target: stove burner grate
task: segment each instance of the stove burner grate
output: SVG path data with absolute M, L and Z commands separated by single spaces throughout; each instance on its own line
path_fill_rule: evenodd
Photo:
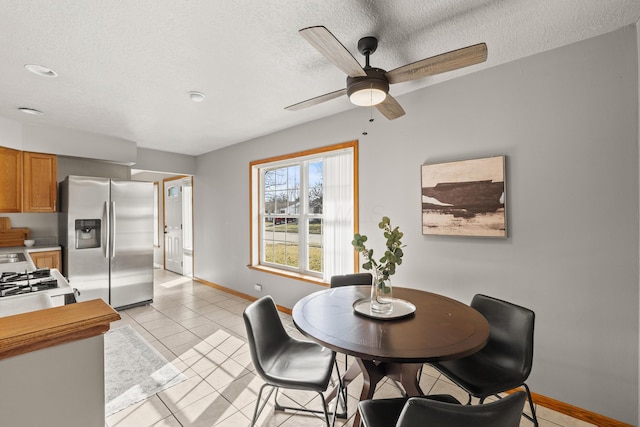
M 0 297 L 19 295 L 29 293 L 53 289 L 58 287 L 57 280 L 50 277 L 50 269 L 42 269 L 33 271 L 21 273 L 3 272 L 0 276 Z

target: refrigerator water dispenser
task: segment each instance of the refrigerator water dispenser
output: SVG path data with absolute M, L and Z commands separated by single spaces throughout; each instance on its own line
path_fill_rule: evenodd
M 75 219 L 75 248 L 78 249 L 99 248 L 101 244 L 100 241 L 101 219 Z

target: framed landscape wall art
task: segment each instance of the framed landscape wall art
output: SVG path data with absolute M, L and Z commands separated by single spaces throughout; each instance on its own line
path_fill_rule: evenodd
M 486 158 L 422 165 L 422 235 L 447 235 L 506 238 L 505 187 L 505 155 Z

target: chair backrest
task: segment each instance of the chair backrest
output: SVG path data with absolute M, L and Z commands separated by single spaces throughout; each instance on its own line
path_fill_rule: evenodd
M 330 280 L 330 287 L 332 288 L 344 286 L 359 285 L 372 285 L 372 273 L 354 273 L 356 274 L 336 275 L 332 276 Z
M 497 364 L 519 374 L 523 383 L 528 377 L 532 369 L 535 314 L 532 310 L 501 300 L 477 293 L 472 299 L 471 306 L 482 314 L 487 320 L 490 326 L 490 333 L 487 345 L 479 352 L 482 356 L 488 358 Z
M 516 427 L 520 425 L 521 416 L 526 398 L 526 392 L 518 391 L 494 402 L 478 405 L 464 405 L 442 402 L 436 400 L 421 398 L 410 398 L 405 405 L 395 427 L 418 427 L 427 426 L 450 427 Z
M 243 312 L 243 317 L 247 333 L 247 337 L 252 359 L 257 371 L 260 376 L 265 377 L 265 366 L 269 366 L 270 360 L 277 358 L 283 345 L 287 343 L 290 339 L 282 324 L 274 302 L 271 296 L 267 295 L 250 304 Z

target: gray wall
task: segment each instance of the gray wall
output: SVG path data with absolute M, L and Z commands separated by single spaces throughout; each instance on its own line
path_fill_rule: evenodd
M 136 143 L 125 139 L 72 129 L 49 126 L 41 126 L 23 123 L 8 118 L 0 117 L 0 145 L 20 150 L 39 152 L 61 155 L 69 155 L 97 159 L 131 165 L 136 162 Z
M 367 125 L 368 109 L 357 109 L 198 157 L 195 181 L 195 276 L 257 297 L 253 284 L 263 283 L 263 294 L 272 294 L 277 303 L 291 308 L 299 298 L 322 287 L 249 269 L 249 161 L 355 139 L 360 139 L 360 231 L 369 235 L 375 248 L 383 244 L 376 223 L 385 214 L 405 233 L 405 261 L 393 278 L 393 284 L 435 291 L 468 303 L 475 293 L 482 292 L 532 308 L 537 313 L 534 369 L 530 381 L 533 391 L 631 424 L 638 423 L 639 210 L 638 131 L 638 55 L 636 27 L 629 27 L 610 34 L 439 84 L 398 98 L 408 115 L 390 122 L 378 115 L 373 125 Z M 509 237 L 503 240 L 425 236 L 421 235 L 420 172 L 421 164 L 504 154 L 507 158 L 507 208 Z M 368 136 L 360 135 L 366 125 Z
M 74 175 L 98 177 L 111 178 L 125 180 L 129 180 L 131 176 L 130 166 L 100 161 L 84 158 L 64 156 L 57 156 L 58 170 L 58 182 L 62 181 L 69 175 Z
M 151 172 L 155 172 L 170 173 L 176 175 L 192 175 L 195 173 L 196 163 L 194 156 L 174 153 L 170 153 L 156 150 L 138 148 L 135 169 L 143 170 Z

